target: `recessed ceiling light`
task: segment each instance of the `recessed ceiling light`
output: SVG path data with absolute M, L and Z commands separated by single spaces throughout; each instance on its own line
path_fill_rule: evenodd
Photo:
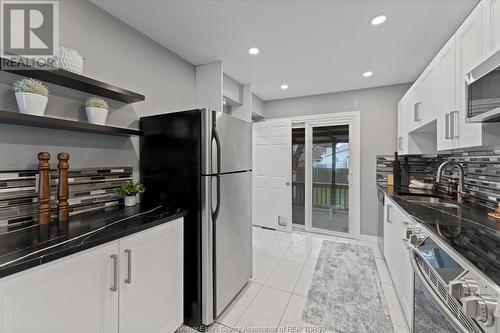
M 369 71 L 366 72 L 365 73 L 364 71 L 363 76 L 367 78 L 367 77 L 371 77 L 373 74 L 373 72 Z
M 372 25 L 379 25 L 383 23 L 387 20 L 387 17 L 385 15 L 382 15 L 374 17 L 371 21 Z
M 248 50 L 249 54 L 254 55 L 255 55 L 259 54 L 260 50 L 258 48 L 252 47 L 254 48 L 251 48 Z
M 290 87 L 286 84 L 282 84 L 281 87 L 282 90 L 285 90 L 289 88 Z

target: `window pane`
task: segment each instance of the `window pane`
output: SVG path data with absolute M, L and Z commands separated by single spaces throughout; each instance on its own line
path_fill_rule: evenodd
M 344 232 L 349 232 L 349 189 L 348 182 L 349 160 L 349 125 L 336 126 L 314 127 L 313 132 L 312 157 L 312 227 L 319 228 L 331 231 Z
M 292 220 L 293 224 L 304 225 L 305 223 L 305 156 L 305 128 L 296 128 L 292 130 Z

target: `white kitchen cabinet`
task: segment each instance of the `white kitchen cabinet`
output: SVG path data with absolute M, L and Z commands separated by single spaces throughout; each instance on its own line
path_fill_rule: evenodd
M 405 316 L 409 325 L 413 322 L 413 313 L 414 287 L 414 275 L 412 266 L 410 261 L 408 245 L 405 238 L 407 229 L 414 226 L 414 225 L 403 212 L 400 212 L 400 220 L 397 222 L 400 229 L 399 237 L 397 240 L 397 252 L 399 257 L 400 269 L 400 283 L 399 288 L 397 291 L 400 302 Z
M 453 113 L 451 119 L 451 128 L 456 141 L 454 148 L 465 148 L 479 146 L 483 146 L 483 125 L 479 123 L 469 123 L 467 117 L 467 89 L 465 79 L 465 75 L 482 62 L 482 7 L 480 3 L 459 28 L 456 33 L 456 55 L 457 59 L 456 74 L 456 78 L 457 112 Z
M 410 154 L 436 154 L 436 144 L 435 131 L 436 126 L 435 121 L 437 117 L 438 107 L 438 100 L 435 93 L 438 88 L 439 80 L 439 72 L 436 65 L 433 62 L 418 79 L 401 100 L 398 123 L 398 144 L 401 155 Z
M 401 274 L 401 262 L 400 257 L 399 246 L 398 242 L 402 238 L 398 235 L 400 234 L 399 220 L 401 219 L 399 210 L 387 196 L 385 199 L 384 228 L 384 256 L 386 259 L 387 265 L 396 290 L 400 288 Z
M 386 196 L 385 200 L 384 233 L 384 252 L 389 272 L 405 316 L 407 321 L 410 325 L 413 321 L 413 303 L 414 297 L 413 292 L 414 280 L 413 269 L 410 262 L 409 252 L 404 241 L 407 228 L 415 226 L 414 224 L 399 207 L 394 204 L 390 198 Z
M 451 124 L 451 120 L 457 112 L 457 101 L 456 94 L 457 90 L 456 73 L 456 47 L 455 36 L 453 36 L 445 45 L 438 55 L 437 58 L 439 70 L 439 82 L 438 89 L 434 93 L 439 99 L 438 105 L 437 128 L 437 151 L 450 150 L 454 148 L 454 141 Z
M 500 51 L 500 0 L 483 0 L 470 14 L 452 37 L 434 59 L 401 100 L 400 108 L 404 115 L 406 131 L 398 130 L 398 145 L 406 137 L 407 154 L 431 154 L 441 151 L 478 147 L 493 146 L 500 144 L 500 123 L 471 123 L 468 118 L 467 111 L 467 88 L 465 78 L 467 74 L 493 53 Z M 398 129 L 405 128 L 398 122 Z M 399 148 L 400 153 L 406 151 Z
M 418 132 L 419 128 L 428 124 L 437 118 L 439 102 L 438 97 L 436 93 L 439 86 L 439 70 L 437 61 L 433 61 L 424 71 L 411 88 L 411 91 L 405 96 L 408 103 L 408 111 L 406 111 L 407 121 L 407 128 L 409 132 Z
M 89 250 L 10 276 L 0 280 L 0 333 L 7 333 L 87 333 L 91 332 L 108 333 L 118 333 L 118 289 L 112 292 L 111 288 L 115 286 L 115 268 L 117 268 L 119 251 L 118 240 L 111 243 Z
M 482 26 L 483 40 L 482 38 L 483 46 L 483 60 L 487 59 L 493 54 L 500 50 L 500 0 L 483 0 L 481 4 L 482 6 Z
M 429 124 L 428 123 L 437 119 L 439 110 L 439 96 L 438 92 L 439 84 L 439 69 L 437 59 L 429 65 L 423 73 L 420 85 L 421 85 L 420 108 L 421 109 L 418 116 L 421 121 L 421 125 Z
M 398 118 L 397 123 L 398 121 L 398 143 L 397 141 L 398 153 L 400 155 L 404 155 L 408 154 L 408 142 L 407 119 L 407 99 L 402 99 L 398 104 L 398 109 L 397 114 Z
M 414 84 L 411 88 L 411 90 L 407 96 L 407 106 L 408 110 L 406 111 L 407 127 L 408 132 L 412 132 L 421 126 L 423 122 L 422 91 L 422 82 L 420 77 Z
M 182 222 L 176 223 L 167 223 L 130 236 L 120 240 L 121 266 L 120 307 L 120 322 L 119 329 L 120 333 L 130 333 L 145 332 L 158 333 L 173 332 L 183 323 L 183 233 Z
M 183 321 L 183 219 L 181 218 L 83 252 L 79 253 L 0 279 L 0 333 L 90 333 L 122 333 L 135 332 L 160 333 L 175 332 Z
M 384 256 L 387 264 L 392 263 L 392 242 L 388 241 L 392 239 L 392 222 L 393 210 L 394 206 L 387 195 L 385 198 L 384 215 L 384 228 L 383 232 L 384 236 Z

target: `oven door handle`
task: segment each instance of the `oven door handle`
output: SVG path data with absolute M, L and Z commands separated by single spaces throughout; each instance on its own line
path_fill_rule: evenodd
M 415 255 L 418 255 L 414 248 L 410 248 L 409 251 L 410 258 L 410 262 L 414 272 L 417 276 L 424 286 L 426 290 L 426 294 L 430 295 L 434 304 L 439 307 L 439 309 L 449 320 L 453 325 L 456 330 L 461 333 L 470 333 L 470 331 L 464 327 L 451 311 L 448 308 L 439 297 L 436 293 L 429 285 L 427 280 L 421 271 L 415 259 Z

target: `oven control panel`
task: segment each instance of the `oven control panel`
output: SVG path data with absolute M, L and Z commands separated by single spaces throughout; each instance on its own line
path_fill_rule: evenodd
M 490 285 L 477 276 L 474 275 L 471 271 L 467 271 L 464 276 L 449 283 L 449 295 L 460 302 L 463 310 L 466 316 L 475 320 L 487 332 L 500 332 L 500 307 L 498 304 L 500 297 Z
M 428 231 L 418 224 L 406 230 L 406 237 L 407 241 L 415 251 L 419 253 L 420 259 L 419 263 L 423 268 L 423 272 L 432 275 L 429 280 L 432 288 L 437 286 L 436 292 L 441 296 L 441 300 L 452 312 L 454 317 L 459 320 L 465 329 L 470 332 L 500 333 L 500 292 L 491 284 L 471 267 L 454 257 L 448 249 L 438 243 Z
M 477 294 L 468 296 L 461 298 L 463 309 L 466 315 L 471 318 L 487 326 L 493 326 L 494 321 L 499 318 L 494 318 L 497 306 L 497 299 L 489 296 L 484 296 Z

